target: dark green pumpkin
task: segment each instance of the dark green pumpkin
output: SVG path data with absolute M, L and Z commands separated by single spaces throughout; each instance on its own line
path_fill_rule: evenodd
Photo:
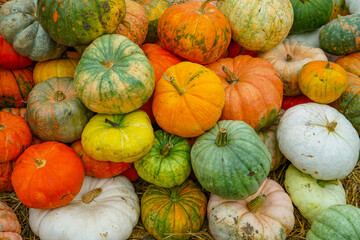
M 95 39 L 104 34 L 115 32 L 126 13 L 125 4 L 125 0 L 39 0 L 38 14 L 40 23 L 45 30 L 57 42 L 68 46 L 85 45 L 90 44 Z
M 316 218 L 306 236 L 306 240 L 360 240 L 360 209 L 352 205 L 347 204 L 343 205 L 334 205 L 330 207 L 325 210 Z
M 360 50 L 360 14 L 352 14 L 354 15 L 341 16 L 337 19 L 330 21 L 320 32 L 320 47 L 325 51 L 331 54 L 336 55 L 346 55 Z
M 327 22 L 331 15 L 333 6 L 333 0 L 290 0 L 293 7 L 294 13 L 294 21 L 293 25 L 291 29 L 291 33 L 301 33 L 315 30 L 319 28 Z
M 12 44 L 16 52 L 23 56 L 25 56 L 35 61 L 43 61 L 59 57 L 64 52 L 66 47 L 55 42 L 44 30 L 40 25 L 36 16 L 37 6 L 37 0 L 13 0 L 4 4 L 0 9 L 0 33 L 6 42 Z
M 93 41 L 85 50 L 76 68 L 74 77 L 76 92 L 83 103 L 91 110 L 98 113 L 113 114 L 122 114 L 134 111 L 144 105 L 153 93 L 155 84 L 154 69 L 141 48 L 124 36 L 117 34 L 108 34 L 100 37 Z
M 242 121 L 223 120 L 218 122 L 213 128 L 199 137 L 193 146 L 191 152 L 191 161 L 193 170 L 200 183 L 205 189 L 214 194 L 227 199 L 244 199 L 256 192 L 269 174 L 272 161 L 271 155 L 262 141 L 253 129 L 247 124 Z
M 172 135 L 162 130 L 158 130 L 154 132 L 155 140 L 151 150 L 142 158 L 134 163 L 134 165 L 140 177 L 146 181 L 161 187 L 170 188 L 182 184 L 187 179 L 190 174 L 191 170 L 190 152 L 191 148 L 190 145 L 186 139 L 175 135 Z
M 80 139 L 83 130 L 88 121 L 92 117 L 92 113 L 88 110 L 78 98 L 74 88 L 73 79 L 71 78 L 59 78 L 55 77 L 35 85 L 35 87 L 30 92 L 27 103 L 26 118 L 33 133 L 43 141 L 58 141 L 64 143 L 70 143 Z

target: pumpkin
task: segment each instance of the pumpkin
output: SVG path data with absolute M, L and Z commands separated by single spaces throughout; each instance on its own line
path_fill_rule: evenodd
M 129 168 L 120 174 L 123 176 L 127 178 L 131 181 L 136 181 L 139 177 L 139 176 L 133 164 L 132 164 L 130 168 Z
M 38 21 L 37 12 L 38 5 L 36 0 L 12 0 L 3 5 L 0 10 L 0 33 L 6 42 L 12 44 L 15 51 L 21 55 L 29 58 L 35 61 L 43 61 L 59 57 L 64 52 L 66 47 L 55 42 L 40 25 Z
M 258 137 L 259 136 L 266 146 L 271 155 L 272 159 L 272 162 L 270 171 L 274 171 L 280 167 L 278 166 L 280 166 L 286 162 L 286 159 L 281 152 L 278 146 L 278 144 L 276 134 L 278 127 L 279 122 L 281 118 L 285 112 L 283 109 L 281 109 L 275 120 L 268 127 L 261 130 L 257 132 Z
M 116 163 L 108 161 L 98 161 L 89 156 L 84 150 L 80 140 L 77 141 L 73 143 L 72 143 L 71 147 L 81 159 L 84 165 L 86 175 L 91 176 L 98 178 L 109 178 L 118 175 L 122 173 L 131 167 L 131 163 L 122 163 L 124 162 Z
M 313 31 L 309 32 L 300 33 L 296 34 L 289 34 L 287 38 L 288 39 L 292 40 L 292 39 L 302 43 L 302 45 L 306 45 L 315 48 L 320 48 L 319 34 L 323 27 L 321 27 Z
M 162 44 L 165 48 L 178 55 L 192 62 L 203 64 L 207 64 L 215 61 L 220 58 L 227 48 L 230 43 L 231 37 L 231 28 L 229 23 L 225 17 L 215 6 L 208 4 L 211 1 L 209 0 L 203 2 L 199 1 L 191 1 L 181 4 L 175 5 L 167 9 L 160 18 L 157 31 Z
M 135 43 L 139 46 L 144 43 L 148 30 L 148 20 L 144 8 L 138 3 L 134 1 L 130 0 L 125 0 L 126 6 L 126 14 L 123 20 L 118 27 L 115 32 L 116 33 L 122 35 L 126 37 Z
M 349 9 L 350 14 L 359 14 L 360 12 L 360 5 L 359 1 L 355 0 L 345 0 L 346 7 Z
M 0 163 L 0 192 L 11 191 L 13 191 L 13 188 L 11 182 L 11 177 L 13 166 L 14 161 L 7 161 L 9 162 L 4 162 Z
M 151 43 L 157 40 L 158 39 L 158 35 L 157 31 L 158 25 L 159 20 L 165 10 L 171 6 L 171 2 L 166 0 L 134 0 L 137 2 L 141 4 L 145 10 L 148 20 L 148 32 L 145 41 L 147 43 Z
M 233 0 L 228 0 L 226 1 L 217 3 L 217 7 L 227 18 L 231 26 L 232 38 L 240 45 L 249 50 L 258 51 L 269 51 L 283 41 L 289 33 L 294 20 L 294 12 L 291 4 L 289 0 L 247 0 L 243 1 Z
M 0 36 L 0 66 L 1 68 L 12 69 L 24 68 L 28 66 L 32 63 L 32 60 L 26 57 L 19 55 L 14 49 L 12 45 L 6 42 L 5 41 L 1 35 Z
M 350 13 L 348 8 L 347 8 L 345 0 L 332 0 L 333 4 L 332 12 L 330 17 L 328 21 L 329 22 L 334 19 L 337 19 L 339 15 L 342 16 L 349 15 Z
M 348 79 L 346 71 L 339 65 L 335 63 L 324 61 L 313 61 L 304 65 L 300 71 L 298 75 L 298 80 L 300 89 L 302 93 L 315 102 L 320 103 L 330 103 L 334 101 L 340 97 L 347 87 L 348 83 Z
M 0 226 L 1 231 L 0 232 L 0 238 L 6 240 L 22 240 L 22 238 L 20 234 L 21 232 L 21 226 L 19 222 L 17 217 L 12 208 L 11 208 L 3 202 L 0 202 L 0 213 L 1 217 Z
M 297 42 L 296 40 L 291 40 L 285 39 L 282 43 L 268 52 L 259 54 L 259 57 L 264 59 L 268 61 L 273 65 L 275 69 L 279 74 L 283 83 L 284 91 L 284 96 L 293 96 L 300 95 L 301 91 L 298 84 L 298 73 L 306 63 L 313 61 L 320 60 L 327 61 L 327 58 L 324 52 L 319 48 L 315 48 L 305 45 L 301 42 Z
M 331 206 L 327 209 L 315 220 L 307 234 L 306 237 L 307 240 L 327 240 L 338 239 L 351 240 L 360 239 L 360 231 L 358 227 L 360 224 L 360 209 L 352 205 L 345 204 Z
M 0 112 L 8 112 L 13 114 L 14 115 L 19 116 L 25 119 L 26 112 L 26 108 L 4 108 L 0 110 Z
M 59 78 L 55 77 L 47 80 L 36 85 L 29 94 L 27 105 L 26 117 L 32 132 L 42 140 L 45 141 L 57 141 L 65 143 L 70 143 L 80 139 L 83 129 L 93 114 L 85 107 L 76 94 L 72 78 Z
M 32 137 L 32 134 L 29 127 L 27 123 L 24 119 L 19 116 L 16 116 L 10 113 L 6 112 L 0 112 L 0 162 L 6 162 L 15 160 L 26 148 L 30 146 Z
M 327 22 L 331 15 L 333 6 L 333 0 L 290 0 L 294 10 L 294 22 L 291 29 L 291 33 L 299 33 L 311 31 L 315 30 L 322 26 Z
M 256 193 L 243 200 L 228 200 L 213 194 L 211 194 L 207 210 L 209 222 L 209 228 L 211 233 L 215 240 L 230 239 L 250 239 L 254 240 L 273 239 L 285 240 L 287 235 L 290 233 L 294 226 L 295 220 L 292 203 L 290 197 L 286 194 L 281 186 L 275 181 L 267 178 Z
M 102 161 L 123 162 L 133 162 L 139 159 L 150 151 L 154 141 L 154 135 L 151 123 L 146 113 L 140 110 L 137 110 L 130 113 L 122 115 L 114 115 L 98 114 L 93 117 L 85 127 L 81 138 L 82 146 L 87 154 L 96 160 Z
M 229 58 L 221 59 L 214 63 L 205 66 L 214 71 L 220 77 L 226 96 L 225 105 L 222 112 L 221 120 L 240 120 L 245 122 L 256 130 L 258 130 L 269 125 L 275 118 L 281 107 L 283 91 L 283 86 L 279 76 L 272 65 L 268 61 L 258 58 L 254 58 L 245 55 L 243 56 L 238 56 L 233 59 Z
M 38 5 L 38 16 L 39 22 L 46 32 L 57 42 L 68 46 L 87 45 L 91 43 L 95 39 L 105 34 L 113 33 L 117 28 L 125 16 L 125 0 L 89 0 L 83 1 L 71 0 L 67 1 L 49 0 L 39 0 Z
M 258 56 L 258 52 L 254 51 L 248 50 L 245 48 L 241 46 L 236 42 L 232 40 L 231 41 L 228 48 L 228 56 L 226 57 L 233 58 L 234 58 L 239 55 L 248 55 L 253 57 L 257 57 Z
M 199 231 L 204 221 L 206 214 L 206 209 L 207 201 L 206 197 L 198 185 L 190 180 L 186 180 L 182 185 L 172 188 L 163 188 L 153 185 L 149 186 L 144 193 L 141 200 L 141 217 L 143 225 L 148 232 L 158 240 L 163 239 L 172 239 L 177 240 L 190 238 L 190 233 L 195 233 Z
M 177 135 L 185 138 L 198 136 L 214 126 L 219 119 L 225 102 L 225 93 L 221 85 L 220 80 L 217 75 L 210 70 L 199 64 L 188 62 L 182 62 L 167 69 L 162 77 L 156 85 L 152 107 L 153 113 L 157 123 L 162 129 L 171 134 Z
M 63 206 L 69 203 L 80 191 L 84 178 L 85 172 L 81 160 L 72 149 L 65 144 L 53 141 L 49 141 L 41 144 L 33 145 L 26 149 L 22 155 L 16 160 L 11 179 L 14 190 L 19 200 L 26 206 L 30 208 L 51 209 Z
M 134 111 L 142 106 L 151 96 L 154 90 L 154 69 L 139 46 L 132 42 L 124 36 L 116 34 L 110 34 L 101 36 L 95 40 L 87 47 L 80 60 L 75 71 L 74 79 L 76 91 L 79 97 L 86 107 L 95 112 L 109 114 L 122 114 Z
M 312 103 L 307 103 L 295 106 L 287 110 L 281 119 L 278 127 L 277 136 L 280 150 L 289 161 L 298 169 L 303 172 L 308 174 L 317 179 L 326 180 L 343 179 L 352 171 L 358 161 L 360 146 L 360 140 L 357 132 L 348 120 L 339 112 L 334 108 L 327 105 Z
M 337 204 L 346 204 L 345 190 L 339 180 L 325 181 L 316 179 L 307 174 L 303 173 L 297 169 L 291 164 L 286 171 L 284 184 L 287 191 L 290 196 L 293 203 L 299 210 L 302 216 L 308 220 L 311 223 L 326 209 L 331 206 Z
M 282 109 L 287 110 L 292 107 L 301 104 L 306 103 L 313 102 L 313 101 L 304 95 L 298 95 L 300 96 L 284 97 L 282 104 Z
M 34 85 L 32 73 L 33 75 L 32 68 L 15 69 L 13 70 L 0 68 L 0 108 L 10 107 L 11 108 L 20 108 L 25 107 L 25 103 L 27 99 L 28 95 Z
M 183 138 L 165 132 L 161 130 L 157 130 L 154 134 L 155 138 L 154 143 L 150 151 L 150 152 L 134 163 L 134 165 L 140 177 L 146 181 L 160 187 L 171 188 L 182 184 L 189 176 L 191 171 L 190 152 L 191 148 L 189 143 Z
M 256 192 L 269 174 L 272 161 L 271 155 L 260 138 L 252 128 L 244 122 L 240 121 L 222 120 L 217 123 L 213 128 L 202 135 L 197 139 L 191 150 L 191 162 L 193 170 L 200 184 L 209 192 L 227 199 L 245 199 Z
M 354 74 L 360 77 L 360 52 L 356 52 L 356 53 L 351 54 L 338 59 L 334 62 L 344 68 L 346 71 Z
M 321 30 L 320 35 L 320 45 L 323 50 L 331 54 L 336 55 L 346 55 L 355 52 L 360 51 L 360 13 L 358 14 L 349 15 L 341 17 L 330 22 Z
M 29 223 L 32 231 L 43 240 L 68 240 L 79 239 L 126 240 L 131 234 L 132 230 L 139 220 L 140 209 L 138 197 L 135 192 L 134 187 L 129 180 L 122 176 L 118 176 L 113 178 L 101 179 L 85 176 L 83 185 L 78 195 L 68 205 L 51 210 L 29 209 Z

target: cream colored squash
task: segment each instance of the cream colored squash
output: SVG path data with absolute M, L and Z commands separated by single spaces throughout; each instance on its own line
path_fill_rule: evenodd
M 360 1 L 358 0 L 345 0 L 346 7 L 348 7 L 350 14 L 360 14 Z
M 319 29 L 312 31 L 303 33 L 295 34 L 291 34 L 287 36 L 287 39 L 294 40 L 298 41 L 299 42 L 303 42 L 300 44 L 310 46 L 316 48 L 320 48 L 320 44 L 319 37 L 320 32 L 323 27 L 320 27 Z

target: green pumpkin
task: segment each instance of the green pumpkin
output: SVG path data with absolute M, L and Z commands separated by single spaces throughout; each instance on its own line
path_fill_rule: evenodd
M 360 14 L 352 14 L 354 15 L 341 16 L 337 19 L 332 20 L 327 24 L 324 27 L 320 32 L 320 47 L 325 51 L 331 54 L 336 55 L 346 55 L 355 52 L 360 51 Z
M 37 0 L 13 0 L 4 4 L 0 9 L 0 33 L 6 42 L 12 44 L 16 52 L 23 56 L 25 56 L 35 61 L 43 61 L 60 57 L 63 52 L 65 51 L 66 47 L 55 42 L 44 30 L 38 22 L 36 13 L 37 9 Z
M 320 215 L 316 218 L 306 236 L 306 240 L 360 240 L 360 209 L 352 205 L 346 204 L 342 205 L 335 205 L 328 208 Z
M 155 140 L 151 150 L 143 157 L 140 160 L 136 161 L 134 165 L 140 177 L 145 180 L 160 187 L 170 188 L 182 184 L 188 177 L 191 171 L 190 152 L 191 148 L 190 145 L 186 139 L 175 135 L 172 135 L 162 130 L 158 130 L 154 132 Z
M 154 69 L 141 48 L 124 36 L 117 34 L 110 34 L 101 36 L 92 42 L 85 50 L 77 66 L 74 76 L 76 92 L 83 103 L 91 110 L 98 113 L 111 114 L 122 114 L 134 111 L 144 105 L 153 93 L 155 84 Z
M 327 22 L 331 15 L 333 6 L 333 0 L 290 0 L 294 10 L 294 22 L 292 27 L 290 31 L 292 33 L 301 33 L 315 30 L 319 28 Z
M 27 103 L 26 116 L 29 126 L 34 134 L 44 141 L 58 141 L 64 143 L 71 143 L 81 138 L 82 131 L 92 116 L 92 114 L 78 98 L 74 88 L 73 79 L 71 78 L 59 78 L 55 77 L 35 85 L 29 95 Z
M 40 23 L 45 30 L 57 42 L 68 46 L 85 45 L 89 44 L 96 38 L 108 33 L 113 33 L 117 28 L 125 16 L 126 12 L 125 7 L 125 0 L 43 0 L 39 0 L 38 14 Z
M 256 192 L 269 174 L 272 161 L 271 155 L 262 141 L 253 129 L 247 124 L 241 121 L 223 120 L 217 123 L 213 128 L 199 137 L 193 146 L 191 152 L 191 161 L 194 173 L 202 186 L 207 190 L 212 193 L 227 199 L 233 199 L 235 200 L 244 199 Z

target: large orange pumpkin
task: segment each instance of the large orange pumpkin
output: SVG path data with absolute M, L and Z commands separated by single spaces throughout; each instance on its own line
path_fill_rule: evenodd
M 152 107 L 153 113 L 158 124 L 162 129 L 169 133 L 183 137 L 194 137 L 202 134 L 214 126 L 219 119 L 225 102 L 225 93 L 222 87 L 221 82 L 217 75 L 210 70 L 199 64 L 188 62 L 182 62 L 167 69 L 163 76 L 156 85 Z
M 272 65 L 267 61 L 259 58 L 255 58 L 246 55 L 233 58 L 227 58 L 221 59 L 214 63 L 205 66 L 214 71 L 221 79 L 226 95 L 226 99 L 221 118 L 223 120 L 240 120 L 245 122 L 256 130 L 258 130 L 270 124 L 276 117 L 281 107 L 283 92 L 283 85 L 278 74 Z

